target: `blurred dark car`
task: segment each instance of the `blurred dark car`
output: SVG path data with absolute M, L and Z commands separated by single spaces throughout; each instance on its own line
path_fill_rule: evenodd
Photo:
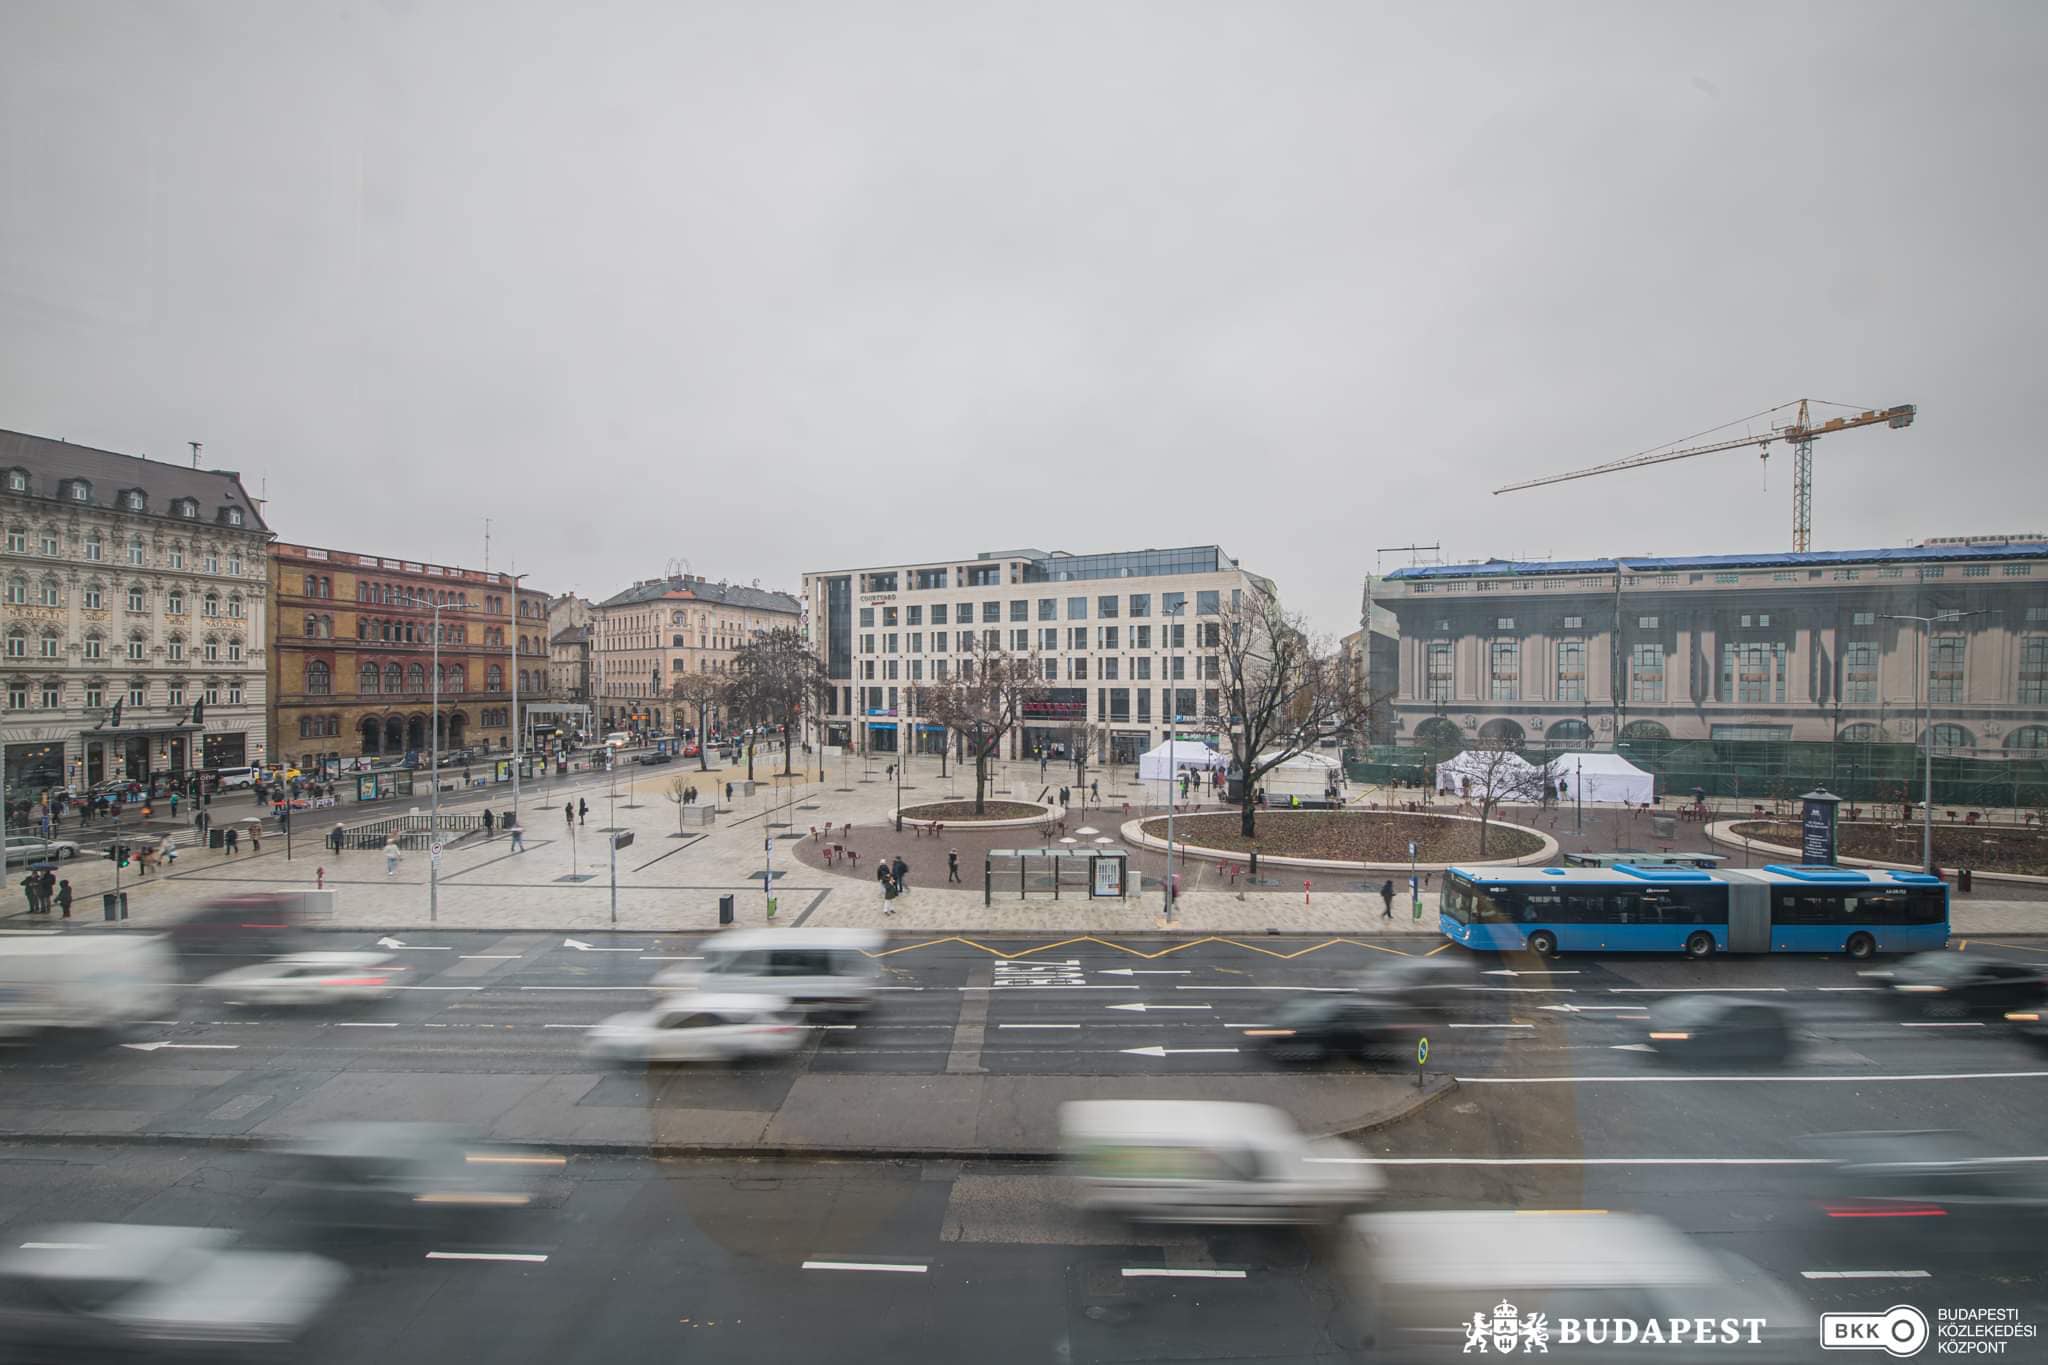
M 1413 1009 L 1397 1002 L 1368 997 L 1332 994 L 1292 1001 L 1280 1007 L 1272 1023 L 1244 1029 L 1244 1036 L 1255 1039 L 1272 1059 L 1292 1065 L 1311 1064 L 1347 1055 L 1364 1059 L 1384 1049 L 1410 1042 L 1420 1033 Z
M 1462 1013 L 1470 1000 L 1476 983 L 1476 966 L 1467 955 L 1429 957 L 1390 957 L 1364 968 L 1353 977 L 1352 984 L 1360 994 L 1412 1007 L 1419 1014 L 1441 1018 Z
M 1891 973 L 1890 998 L 1895 1004 L 1929 1018 L 1956 1018 L 2024 1009 L 2048 999 L 2048 967 L 1979 953 L 1927 952 L 1903 959 Z
M 183 957 L 245 956 L 274 957 L 299 951 L 307 946 L 311 919 L 295 894 L 253 893 L 215 898 L 170 927 L 169 936 L 173 951 Z
M 283 1179 L 295 1191 L 298 1212 L 318 1222 L 338 1226 L 379 1226 L 454 1219 L 529 1207 L 540 1176 L 561 1169 L 562 1158 L 541 1153 L 496 1149 L 478 1142 L 462 1127 L 433 1123 L 363 1122 L 330 1125 L 274 1151 Z
M 1781 1062 L 1792 1054 L 1793 1010 L 1778 1003 L 1724 996 L 1678 995 L 1660 999 L 1651 1006 L 1648 1039 L 1658 1053 L 1678 1060 L 1740 1060 Z
M 1971 1236 L 2010 1231 L 2035 1244 L 2048 1216 L 2048 1165 L 2004 1154 L 1970 1134 L 1951 1130 L 1835 1132 L 1807 1137 L 1804 1145 L 1828 1161 L 1815 1189 L 1820 1209 L 1829 1219 L 1845 1221 L 1860 1237 L 1870 1230 L 1867 1220 L 1905 1219 L 1918 1231 L 1934 1220 L 1968 1223 Z
M 673 753 L 662 751 L 651 751 L 636 757 L 635 762 L 644 766 L 652 766 L 671 763 L 675 760 Z

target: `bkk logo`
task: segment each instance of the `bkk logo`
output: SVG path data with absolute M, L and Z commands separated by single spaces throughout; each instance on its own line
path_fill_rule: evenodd
M 1919 1309 L 1905 1305 L 1896 1305 L 1882 1313 L 1836 1312 L 1822 1314 L 1820 1322 L 1821 1346 L 1837 1350 L 1868 1349 L 1883 1350 L 1898 1359 L 1918 1354 L 1928 1343 L 1930 1332 L 1928 1320 Z
M 1544 1312 L 1521 1316 L 1513 1303 L 1504 1300 L 1494 1307 L 1491 1317 L 1476 1311 L 1465 1327 L 1465 1353 L 1512 1355 L 1519 1351 L 1526 1355 L 1547 1354 L 1553 1341 L 1560 1345 L 1628 1345 L 1760 1344 L 1765 1318 L 1688 1318 L 1654 1319 L 1560 1317 L 1553 1323 Z

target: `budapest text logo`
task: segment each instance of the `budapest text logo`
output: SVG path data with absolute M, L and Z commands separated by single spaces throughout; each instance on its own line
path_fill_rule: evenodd
M 1547 1354 L 1552 1340 L 1561 1345 L 1613 1345 L 1759 1344 L 1765 1318 L 1686 1318 L 1656 1319 L 1559 1317 L 1553 1323 L 1544 1312 L 1522 1316 L 1511 1302 L 1504 1300 L 1494 1308 L 1491 1317 L 1476 1311 L 1465 1327 L 1465 1353 L 1512 1355 L 1519 1351 L 1526 1355 Z

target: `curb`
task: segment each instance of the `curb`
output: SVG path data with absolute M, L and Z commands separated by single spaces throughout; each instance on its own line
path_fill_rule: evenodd
M 1706 827 L 1705 832 L 1710 842 L 1731 848 L 1742 848 L 1786 855 L 1795 859 L 1804 858 L 1803 850 L 1753 839 L 1745 840 L 1731 832 L 1733 824 L 1755 822 L 1754 816 L 1711 822 Z M 2048 876 L 1971 870 L 1974 879 L 2033 886 L 2048 886 Z M 1888 870 L 1916 872 L 1922 870 L 1918 864 L 1903 864 L 1840 855 L 1837 862 L 1844 867 L 1867 867 Z M 1936 828 L 1951 828 L 1947 824 Z
M 1379 872 L 1441 872 L 1452 867 L 1515 867 L 1545 864 L 1560 854 L 1562 848 L 1557 838 L 1531 827 L 1496 819 L 1487 822 L 1490 827 L 1512 829 L 1535 836 L 1540 841 L 1538 851 L 1512 859 L 1464 860 L 1453 863 L 1366 863 L 1260 854 L 1261 865 L 1311 871 L 1348 871 L 1369 870 Z M 1165 852 L 1166 841 L 1144 831 L 1143 825 L 1166 818 L 1156 815 L 1136 818 L 1121 825 L 1119 832 L 1127 843 L 1153 851 Z M 1209 861 L 1240 860 L 1250 855 L 1177 841 L 1177 848 L 1184 856 Z M 1445 814 L 1428 814 L 1428 818 L 1479 823 L 1477 817 Z M 1427 813 L 1373 811 L 1367 808 L 1361 814 L 1423 814 Z M 1291 814 L 1285 810 L 1261 812 L 1261 818 Z M 1193 813 L 1197 815 L 1230 814 L 1206 810 Z

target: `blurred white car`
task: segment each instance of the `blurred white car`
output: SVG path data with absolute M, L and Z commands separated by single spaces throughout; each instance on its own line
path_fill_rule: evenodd
M 612 1059 L 660 1062 L 735 1059 L 792 1052 L 802 1044 L 808 1030 L 797 1020 L 790 1001 L 779 996 L 698 994 L 673 995 L 649 1010 L 615 1015 L 595 1026 L 586 1036 L 586 1045 L 593 1054 Z
M 384 999 L 391 994 L 394 969 L 387 967 L 391 954 L 355 952 L 302 952 L 221 973 L 200 982 L 200 989 L 229 995 L 251 1003 L 280 1004 L 326 1004 L 361 999 Z
M 347 1275 L 335 1262 L 310 1254 L 227 1251 L 236 1234 L 222 1229 L 83 1223 L 33 1230 L 0 1259 L 0 1358 L 153 1358 L 166 1348 L 206 1353 L 193 1359 L 230 1360 L 299 1338 L 341 1290 Z
M 55 838 L 47 839 L 31 835 L 9 835 L 6 840 L 5 862 L 9 864 L 75 859 L 79 853 L 79 845 L 73 841 Z

